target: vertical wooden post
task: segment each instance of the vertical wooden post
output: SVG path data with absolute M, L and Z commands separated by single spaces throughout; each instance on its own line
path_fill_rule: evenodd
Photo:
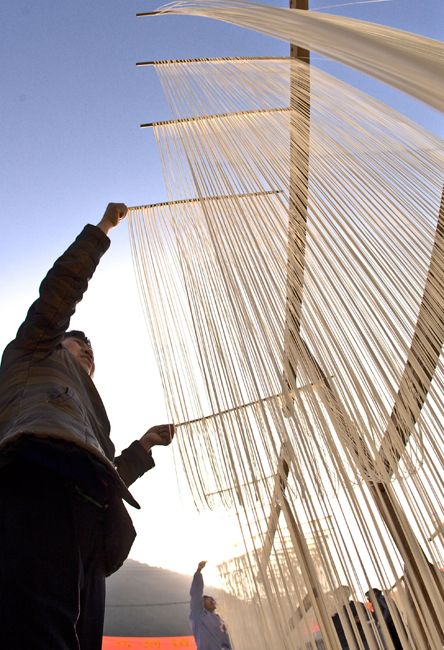
M 309 51 L 291 43 L 290 48 L 290 109 L 289 196 L 289 217 L 286 312 L 286 322 L 284 348 L 284 368 L 287 380 L 293 390 L 296 373 L 292 350 L 301 348 L 301 342 L 299 336 L 304 278 L 309 165 L 310 93 L 310 55 Z M 309 0 L 290 0 L 290 9 L 309 10 Z M 293 65 L 292 60 L 301 62 L 307 65 Z
M 290 44 L 290 58 L 294 58 L 306 61 L 308 64 L 310 61 L 310 55 L 309 51 L 296 45 Z M 290 0 L 289 6 L 291 10 L 292 9 L 309 10 L 309 0 Z
M 290 44 L 290 123 L 289 218 L 287 279 L 286 338 L 284 345 L 284 367 L 291 389 L 295 389 L 296 370 L 293 363 L 291 350 L 294 346 L 306 348 L 300 337 L 300 327 L 305 254 L 308 190 L 309 167 L 310 91 L 309 51 L 296 45 Z M 279 504 L 284 514 L 298 561 L 305 581 L 309 597 L 314 609 L 322 636 L 329 648 L 340 648 L 339 642 L 331 618 L 322 599 L 320 586 L 306 540 L 294 515 L 285 493 L 289 468 L 288 463 L 282 457 L 279 486 Z M 290 0 L 290 9 L 309 10 L 309 0 Z M 291 60 L 301 61 L 303 65 L 292 65 Z

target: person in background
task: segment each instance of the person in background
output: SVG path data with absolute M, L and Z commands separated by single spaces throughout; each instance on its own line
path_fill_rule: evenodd
M 75 241 L 56 262 L 41 284 L 39 298 L 33 303 L 15 338 L 4 350 L 0 370 L 0 650 L 101 650 L 102 644 L 105 598 L 105 577 L 118 569 L 127 557 L 135 536 L 134 528 L 122 500 L 139 508 L 127 487 L 154 466 L 151 450 L 156 445 L 170 445 L 174 432 L 173 425 L 155 425 L 116 458 L 106 411 L 93 382 L 95 363 L 90 341 L 81 330 L 67 331 L 72 317 L 102 256 L 111 245 L 107 234 L 127 215 L 125 204 L 110 203 L 98 225 L 87 225 Z M 115 346 L 125 345 L 129 333 L 115 331 Z M 115 382 L 130 383 L 132 378 L 116 377 Z M 104 327 L 113 329 L 113 323 L 104 321 Z
M 353 619 L 363 643 L 365 650 L 369 650 L 363 626 L 369 619 L 365 606 L 359 602 L 350 601 L 351 591 L 349 585 L 344 585 L 327 594 L 331 603 L 331 611 L 337 611 L 332 617 L 332 621 L 341 646 L 342 650 L 350 650 L 349 645 L 349 638 L 353 639 L 356 644 L 356 636 L 351 621 Z M 303 599 L 301 605 L 297 607 L 296 611 L 289 621 L 290 629 L 294 629 L 303 617 L 303 612 L 307 613 L 313 604 L 310 596 L 308 593 Z M 317 590 L 313 589 L 314 595 L 318 599 Z M 342 611 L 342 621 L 340 615 L 338 611 Z M 344 628 L 343 621 L 347 629 L 347 634 Z M 341 603 L 341 607 L 337 606 Z
M 380 632 L 384 638 L 385 624 L 395 649 L 396 650 L 403 650 L 403 645 L 395 625 L 392 614 L 395 614 L 396 625 L 401 627 L 405 635 L 406 633 L 399 611 L 393 599 L 384 595 L 380 589 L 376 588 L 372 588 L 365 594 L 368 600 L 371 604 L 373 608 L 375 618 L 380 628 Z M 390 601 L 390 609 L 388 601 Z
M 369 618 L 367 611 L 363 603 L 350 600 L 351 590 L 348 585 L 343 585 L 336 590 L 336 596 L 335 601 L 344 602 L 347 604 L 342 605 L 342 621 L 338 611 L 331 617 L 341 645 L 342 650 L 349 650 L 349 639 L 352 638 L 357 645 L 356 637 L 352 623 L 353 619 L 365 650 L 369 650 L 364 627 Z M 345 629 L 343 623 L 346 623 L 347 633 Z
M 214 598 L 203 594 L 204 585 L 202 571 L 207 562 L 201 561 L 198 566 L 193 578 L 190 591 L 190 614 L 189 614 L 191 629 L 195 639 L 198 650 L 231 650 L 231 646 L 225 622 L 215 613 L 216 607 L 216 602 Z

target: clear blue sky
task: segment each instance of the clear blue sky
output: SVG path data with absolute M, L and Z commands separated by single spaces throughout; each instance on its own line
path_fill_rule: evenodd
M 0 345 L 2 349 L 14 335 L 38 289 L 39 282 L 58 255 L 70 244 L 86 222 L 97 223 L 109 201 L 123 201 L 132 206 L 167 200 L 153 133 L 139 128 L 141 123 L 171 119 L 154 68 L 135 68 L 138 61 L 229 56 L 287 56 L 288 44 L 222 23 L 201 18 L 177 16 L 136 18 L 136 12 L 155 10 L 160 4 L 155 0 L 131 2 L 112 0 L 39 0 L 7 0 L 2 4 L 0 19 L 2 62 L 0 104 L 0 139 L 2 146 L 2 168 L 0 177 L 1 233 L 0 243 L 1 303 Z M 142 433 L 145 427 L 164 418 L 163 400 L 133 279 L 126 226 L 122 225 L 112 233 L 113 246 L 101 264 L 73 325 L 89 332 L 95 346 L 98 370 L 96 382 L 109 412 L 118 449 Z M 444 35 L 444 0 L 392 0 L 385 2 L 336 7 L 331 13 L 389 25 L 443 41 Z M 362 89 L 444 137 L 443 116 L 357 73 L 314 57 L 312 63 Z M 158 476 L 172 485 L 171 456 L 161 449 Z M 310 0 L 311 9 L 339 4 L 342 0 Z M 177 496 L 172 491 L 169 508 L 173 509 Z M 137 495 L 143 501 L 142 486 Z M 156 562 L 168 565 L 163 557 Z M 129 403 L 133 420 L 128 418 Z

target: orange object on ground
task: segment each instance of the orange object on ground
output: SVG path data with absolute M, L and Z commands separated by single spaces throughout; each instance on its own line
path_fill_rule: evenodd
M 132 649 L 133 650 L 157 649 L 164 650 L 176 650 L 181 648 L 185 648 L 189 650 L 197 650 L 196 644 L 193 636 L 157 637 L 116 637 L 104 636 L 103 641 L 102 650 Z

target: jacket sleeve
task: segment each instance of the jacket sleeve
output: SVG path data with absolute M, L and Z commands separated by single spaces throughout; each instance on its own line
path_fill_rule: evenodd
M 31 306 L 25 320 L 19 329 L 13 345 L 17 348 L 32 349 L 36 348 L 49 349 L 56 347 L 63 339 L 63 335 L 69 326 L 70 319 L 75 312 L 76 305 L 80 302 L 91 278 L 102 256 L 110 246 L 110 240 L 100 228 L 88 224 L 75 241 L 55 263 L 41 284 L 39 297 Z
M 196 571 L 193 578 L 190 590 L 190 619 L 195 619 L 200 617 L 204 609 L 203 604 L 203 591 L 204 585 L 202 573 L 200 571 Z
M 147 452 L 139 441 L 135 440 L 126 450 L 122 451 L 121 455 L 115 458 L 114 463 L 118 470 L 120 476 L 126 485 L 128 487 L 149 470 L 155 466 L 151 451 Z

